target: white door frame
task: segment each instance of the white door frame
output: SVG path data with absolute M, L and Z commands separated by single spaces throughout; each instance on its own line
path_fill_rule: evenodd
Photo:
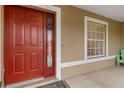
M 53 12 L 57 13 L 56 14 L 56 78 L 60 80 L 61 80 L 61 9 L 58 7 L 50 5 L 32 5 L 32 7 L 34 7 L 38 9 L 45 10 Z M 0 31 L 1 39 L 0 37 L 1 42 L 0 46 L 0 50 L 3 50 L 4 46 L 4 37 L 3 39 L 4 33 L 3 35 L 4 29 L 2 28 L 4 28 L 3 24 L 4 26 L 4 19 L 3 21 L 4 17 L 4 16 L 1 17 L 2 21 L 0 23 L 1 23 L 0 26 L 1 26 L 0 30 L 2 31 Z M 4 81 L 4 63 L 3 65 L 4 61 L 3 60 L 4 58 L 3 53 L 4 55 L 4 51 L 1 51 L 0 55 L 1 53 L 0 65 L 1 63 L 0 70 L 1 68 L 0 72 L 1 71 L 0 75 L 1 73 L 0 78 L 0 82 L 1 80 Z M 3 8 L 3 6 L 1 10 L 3 11 L 0 11 L 0 15 L 1 13 L 3 16 L 4 13 Z M 1 84 L 4 85 L 4 82 Z

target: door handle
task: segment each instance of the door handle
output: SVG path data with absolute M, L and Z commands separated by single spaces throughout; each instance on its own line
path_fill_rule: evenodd
M 41 42 L 43 41 L 39 42 L 41 47 L 40 48 L 42 51 L 43 49 L 43 42 Z
M 41 45 L 40 49 L 42 50 L 43 48 Z

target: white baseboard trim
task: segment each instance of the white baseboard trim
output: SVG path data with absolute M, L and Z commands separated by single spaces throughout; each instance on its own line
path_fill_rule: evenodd
M 63 63 L 61 64 L 61 68 L 63 68 L 75 66 L 83 64 L 91 63 L 95 62 L 99 62 L 97 61 L 102 62 L 104 60 L 114 59 L 116 56 L 117 55 L 112 55 L 114 56 L 109 56 L 98 58 L 85 60 L 74 61 Z

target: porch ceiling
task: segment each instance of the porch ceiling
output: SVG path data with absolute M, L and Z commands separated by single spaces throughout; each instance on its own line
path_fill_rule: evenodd
M 124 5 L 74 5 L 74 7 L 78 7 L 78 8 L 86 10 L 100 15 L 107 17 L 120 22 L 124 22 Z

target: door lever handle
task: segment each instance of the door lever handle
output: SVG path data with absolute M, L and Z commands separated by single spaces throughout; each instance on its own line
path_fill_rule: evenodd
M 40 48 L 43 49 L 42 45 Z

